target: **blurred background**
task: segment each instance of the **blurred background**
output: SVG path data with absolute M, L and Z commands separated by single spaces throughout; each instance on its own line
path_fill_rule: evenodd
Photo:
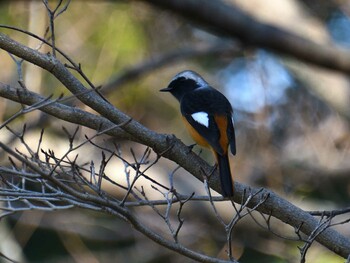
M 155 8 L 143 2 L 105 1 L 71 1 L 68 10 L 55 19 L 56 45 L 76 62 L 81 63 L 83 71 L 96 86 L 102 85 L 101 91 L 113 105 L 156 132 L 174 134 L 188 145 L 193 143 L 182 126 L 178 102 L 168 94 L 159 93 L 180 70 L 190 69 L 198 72 L 213 86 L 226 95 L 233 105 L 238 155 L 231 157 L 231 168 L 237 181 L 256 187 L 267 187 L 305 210 L 331 210 L 349 206 L 350 144 L 349 121 L 350 90 L 348 77 L 341 73 L 320 68 L 267 50 L 242 46 L 239 42 L 209 33 L 168 12 Z M 192 262 L 150 241 L 121 220 L 110 216 L 77 209 L 51 212 L 32 211 L 15 214 L 0 221 L 0 252 L 19 262 Z M 273 0 L 227 0 L 260 21 L 278 26 L 319 43 L 336 45 L 346 48 L 350 47 L 350 2 L 339 0 L 323 1 Z M 235 253 L 241 256 L 240 262 L 299 262 L 300 257 L 297 245 L 303 244 L 279 238 L 259 226 L 249 217 L 239 222 L 233 234 Z M 179 239 L 191 248 L 213 256 L 223 253 L 225 242 L 224 229 L 216 219 L 211 207 L 204 203 L 194 202 L 189 204 L 184 212 L 186 222 Z M 29 90 L 45 95 L 69 94 L 55 78 L 37 67 L 24 62 L 22 66 L 22 75 L 18 74 L 15 61 L 5 52 L 0 49 L 0 81 L 15 86 L 21 77 Z M 0 23 L 24 29 L 43 37 L 48 24 L 47 11 L 41 1 L 1 1 L 0 6 Z M 51 119 L 47 120 L 37 112 L 33 112 L 10 124 L 13 129 L 21 129 L 23 122 L 35 124 L 26 136 L 35 146 L 41 129 L 45 127 L 47 139 L 43 147 L 54 148 L 57 153 L 64 152 L 66 145 L 61 126 L 74 129 L 74 125 Z M 176 174 L 176 185 L 179 192 L 186 194 L 193 192 L 205 194 L 203 184 L 181 169 Z M 308 253 L 307 262 L 330 263 L 345 262 L 343 259 L 315 243 Z M 1 28 L 0 30 L 23 44 L 45 53 L 51 51 L 37 40 L 15 31 Z M 149 173 L 166 183 L 168 175 L 177 165 L 162 159 Z M 0 98 L 0 121 L 4 121 L 19 109 L 19 105 Z M 143 213 L 144 221 L 165 234 L 167 230 L 152 211 L 145 208 Z M 141 154 L 145 150 L 144 146 L 126 142 L 119 142 L 126 158 L 130 157 L 130 146 Z M 277 221 L 272 223 L 276 231 L 284 236 L 293 236 L 294 230 Z M 227 220 L 233 211 L 229 204 L 218 204 L 219 213 Z M 3 128 L 0 132 L 1 141 L 6 141 L 14 147 L 19 146 Z M 100 158 L 100 151 L 91 147 L 84 157 L 88 160 Z M 213 165 L 212 154 L 195 146 L 194 150 Z M 335 228 L 345 236 L 350 237 L 350 227 L 345 224 Z M 8 162 L 5 155 L 0 152 L 1 164 Z M 90 130 L 81 128 L 81 135 L 94 133 Z M 77 101 L 69 102 L 90 111 Z M 113 169 L 123 170 L 122 164 L 117 164 Z M 48 1 L 54 7 L 55 1 Z

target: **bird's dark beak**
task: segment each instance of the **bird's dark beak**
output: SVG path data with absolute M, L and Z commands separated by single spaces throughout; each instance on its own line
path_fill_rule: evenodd
M 169 87 L 161 89 L 158 91 L 163 92 L 168 92 L 172 89 Z

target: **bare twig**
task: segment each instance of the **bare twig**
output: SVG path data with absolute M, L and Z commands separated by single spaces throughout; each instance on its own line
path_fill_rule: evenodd
M 59 98 L 53 101 L 49 99 L 51 99 L 52 95 L 49 96 L 41 101 L 35 103 L 28 107 L 24 107 L 5 121 L 4 123 L 0 125 L 0 129 L 1 129 L 6 126 L 11 122 L 20 116 L 36 110 L 40 110 L 40 108 L 44 107 L 59 100 Z
M 320 219 L 319 224 L 309 236 L 305 243 L 303 247 L 299 248 L 300 250 L 301 257 L 300 261 L 301 263 L 305 263 L 306 261 L 306 256 L 307 252 L 318 235 L 322 233 L 323 231 L 329 227 L 332 218 L 328 217 L 324 220 L 323 219 L 323 218 Z
M 43 97 L 31 91 L 27 90 L 17 89 L 8 85 L 6 85 L 0 82 L 0 96 L 19 103 L 28 105 L 33 107 L 33 105 L 40 106 L 37 108 L 32 108 L 32 110 L 38 109 L 50 115 L 66 121 L 72 123 L 78 124 L 98 131 L 101 130 L 106 130 L 106 133 L 111 135 L 117 138 L 133 140 L 137 141 L 139 140 L 133 139 L 131 135 L 126 133 L 121 129 L 117 126 L 106 119 L 100 116 L 95 115 L 86 111 L 73 107 L 68 106 L 61 103 L 62 99 L 58 99 L 52 100 L 47 97 Z
M 49 6 L 48 0 L 42 0 L 46 8 L 49 18 L 49 26 L 51 33 L 52 49 L 53 56 L 56 57 L 56 46 L 55 39 L 56 41 L 54 22 L 55 18 L 56 18 L 64 12 L 66 11 L 71 1 L 72 0 L 68 0 L 64 6 L 62 7 L 64 8 L 59 9 L 63 1 L 64 0 L 59 0 L 55 8 L 52 10 Z
M 82 83 L 70 73 L 64 65 L 54 57 L 42 54 L 36 51 L 23 46 L 0 33 L 0 47 L 17 56 L 33 63 L 49 71 L 64 85 L 84 103 L 95 110 L 111 123 L 118 125 L 130 119 L 128 116 L 118 110 L 94 93 L 89 93 Z M 173 137 L 158 134 L 146 128 L 133 119 L 126 125 L 121 128 L 137 140 L 150 147 L 159 155 L 170 159 L 178 163 L 188 171 L 195 175 L 197 178 L 202 179 L 202 173 L 203 169 L 208 175 L 211 168 L 206 163 L 191 152 L 189 153 L 187 147 Z M 74 191 L 75 189 L 51 176 L 46 171 L 38 168 L 35 163 L 24 156 L 13 151 L 0 141 L 0 146 L 21 162 L 40 175 L 49 182 L 55 185 L 55 189 L 69 194 L 78 199 L 86 201 L 86 204 L 93 209 L 98 209 L 112 213 L 117 215 L 121 218 L 130 222 L 138 229 L 153 240 L 156 240 L 169 248 L 182 250 L 182 249 L 161 239 L 156 234 L 156 236 L 137 221 L 129 211 L 124 207 L 119 206 L 118 202 L 109 202 L 99 196 L 84 192 Z M 294 206 L 285 200 L 273 193 L 266 190 L 262 191 L 255 189 L 251 189 L 252 197 L 246 206 L 273 216 L 293 226 L 299 230 L 307 234 L 312 234 L 318 223 L 311 215 Z M 315 239 L 337 253 L 344 256 L 348 256 L 350 249 L 350 241 L 332 229 L 327 228 L 315 237 Z M 235 190 L 237 194 L 234 198 L 237 203 L 245 204 L 246 195 L 244 194 L 247 188 L 244 184 L 235 183 Z M 217 171 L 212 175 L 213 182 L 212 187 L 220 192 L 218 181 Z M 271 196 L 262 204 L 258 204 L 266 194 Z M 182 251 L 191 257 L 192 254 L 187 250 Z M 60 165 L 59 169 L 65 168 Z M 72 200 L 80 205 L 78 201 Z
M 71 205 L 78 207 L 99 211 L 103 211 L 117 216 L 129 222 L 138 230 L 154 241 L 168 248 L 176 251 L 186 256 L 201 262 L 227 262 L 227 261 L 209 257 L 205 255 L 195 252 L 179 244 L 168 241 L 163 237 L 152 231 L 146 227 L 128 210 L 120 206 L 119 202 L 113 202 L 112 199 L 90 194 L 91 193 L 77 191 L 70 187 L 65 182 L 60 180 L 59 177 L 50 175 L 50 170 L 43 170 L 36 165 L 35 162 L 31 161 L 27 158 L 13 151 L 1 142 L 0 143 L 0 147 L 36 173 L 40 175 L 41 179 L 47 181 L 44 185 L 49 188 L 51 193 L 55 193 L 55 195 L 51 194 L 50 199 L 46 198 L 41 199 L 44 206 L 39 206 L 32 203 L 30 198 L 27 198 L 30 193 L 26 196 L 23 209 L 39 209 L 51 211 L 55 209 L 63 209 L 71 207 Z M 70 205 L 64 205 L 60 206 L 53 203 L 56 199 L 66 202 Z M 4 211 L 5 214 L 9 214 L 13 212 L 11 206 L 7 206 Z M 41 197 L 37 199 L 32 195 L 33 200 L 40 201 Z M 13 201 L 16 199 L 6 199 L 9 201 Z M 145 158 L 148 154 L 144 154 Z
M 17 71 L 19 82 L 20 83 L 22 84 L 23 82 L 23 74 L 22 69 L 23 61 L 25 60 L 21 59 L 16 59 L 10 52 L 9 54 L 10 56 L 15 63 L 17 68 Z
M 347 214 L 345 213 L 350 213 L 350 207 L 348 207 L 346 208 L 341 209 L 326 211 L 309 211 L 310 214 L 314 216 L 325 216 L 334 217 L 340 215 Z
M 250 209 L 248 209 L 249 212 L 251 217 L 257 225 L 264 229 L 265 229 L 270 233 L 271 233 L 277 237 L 278 237 L 285 240 L 294 241 L 304 241 L 304 240 L 300 235 L 300 230 L 297 229 L 296 231 L 297 237 L 286 236 L 276 232 L 273 228 L 271 224 L 271 214 L 267 216 L 259 212 L 260 216 L 262 217 L 266 224 L 266 226 L 262 224 L 258 221 L 254 215 L 253 211 L 250 211 Z

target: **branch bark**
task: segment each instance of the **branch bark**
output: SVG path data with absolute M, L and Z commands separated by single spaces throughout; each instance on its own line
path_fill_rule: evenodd
M 42 54 L 37 51 L 24 46 L 5 35 L 0 32 L 0 48 L 1 48 L 52 73 L 55 77 L 81 101 L 99 113 L 106 119 L 112 123 L 118 125 L 124 123 L 128 123 L 121 128 L 141 143 L 150 147 L 158 154 L 171 160 L 179 164 L 186 170 L 200 180 L 203 180 L 203 172 L 210 174 L 212 169 L 207 163 L 192 152 L 188 153 L 188 147 L 173 136 L 159 134 L 146 128 L 135 120 L 129 121 L 130 117 L 120 111 L 97 94 L 93 92 L 85 92 L 88 90 L 84 86 L 60 61 L 48 54 Z M 271 215 L 309 235 L 318 227 L 318 221 L 308 213 L 297 207 L 270 191 L 264 190 L 257 194 L 251 201 L 248 206 L 253 207 L 268 195 L 270 196 L 265 203 L 260 206 L 257 210 L 267 214 Z M 316 240 L 332 251 L 346 258 L 350 253 L 350 240 L 346 238 L 334 230 L 329 228 L 317 236 Z M 243 184 L 235 182 L 235 192 L 234 201 L 240 203 L 248 197 L 245 194 L 250 188 Z M 217 172 L 211 178 L 211 187 L 215 190 L 219 192 L 221 191 Z M 258 189 L 251 189 L 252 193 L 259 191 Z
M 60 101 L 47 100 L 44 107 L 38 107 L 38 111 L 39 110 L 57 118 L 65 121 L 90 128 L 97 131 L 104 130 L 108 130 L 106 133 L 118 139 L 125 140 L 130 140 L 138 142 L 138 140 L 127 133 L 119 127 L 111 128 L 116 125 L 114 124 L 107 119 L 97 115 L 88 112 L 75 107 L 68 106 L 59 102 Z M 0 82 L 0 97 L 2 97 L 19 103 L 24 104 L 29 106 L 40 102 L 45 100 L 44 97 L 34 92 L 27 90 L 21 88 L 17 89 L 9 85 Z

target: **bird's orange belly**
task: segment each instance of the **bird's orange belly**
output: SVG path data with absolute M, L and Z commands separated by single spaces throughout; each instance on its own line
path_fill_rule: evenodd
M 210 146 L 206 140 L 205 141 L 204 137 L 199 134 L 189 123 L 185 118 L 184 116 L 183 119 L 183 120 L 187 129 L 191 136 L 197 144 L 201 145 L 202 146 L 207 147 L 209 148 Z

